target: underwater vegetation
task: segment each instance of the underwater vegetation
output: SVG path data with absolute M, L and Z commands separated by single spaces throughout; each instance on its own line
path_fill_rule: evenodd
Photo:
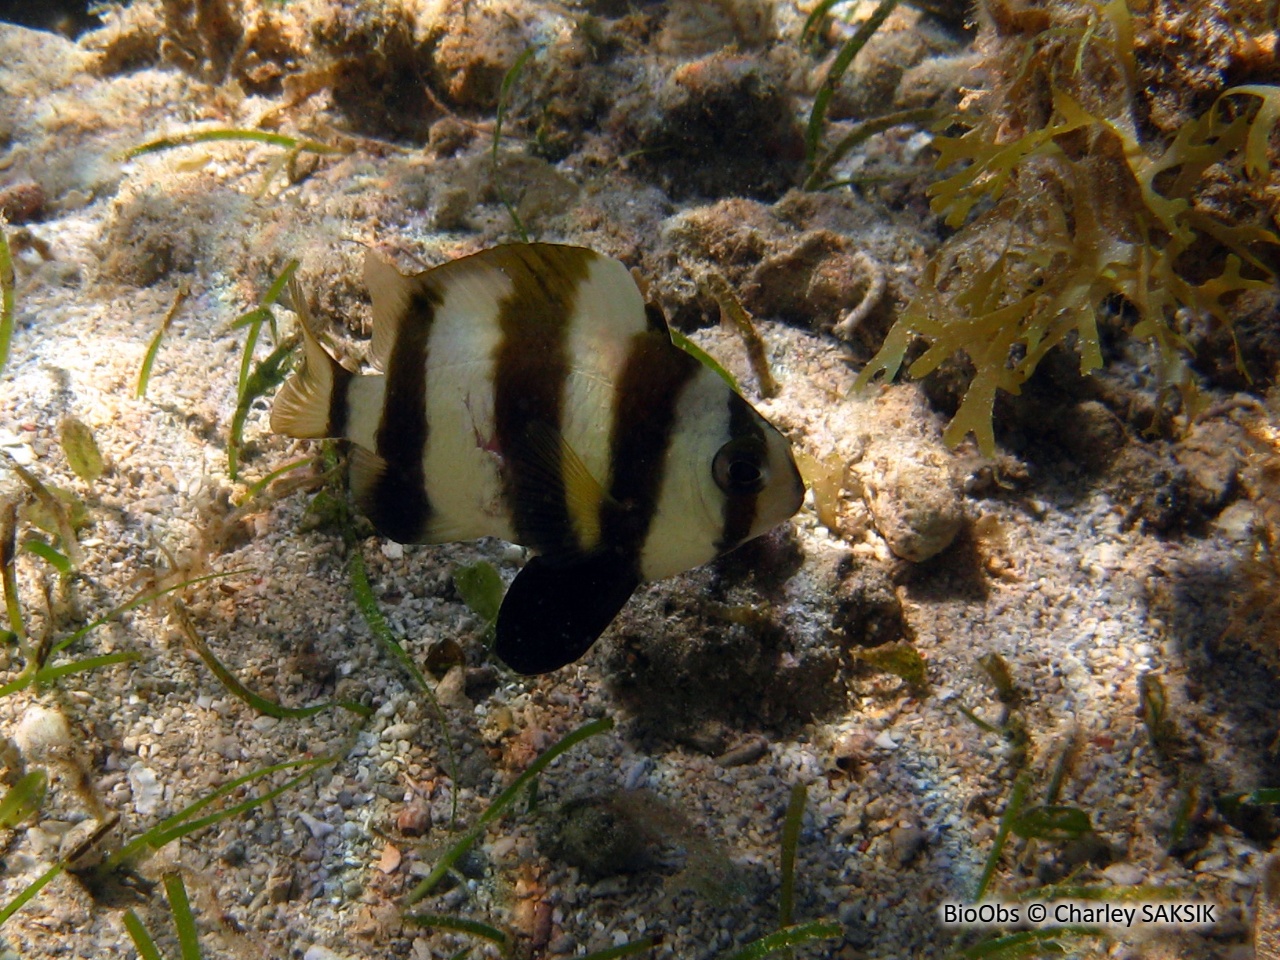
M 1280 114 L 1280 87 L 1258 83 L 1219 87 L 1198 110 L 1191 87 L 1185 117 L 1147 99 L 1146 80 L 1162 61 L 1157 9 L 1132 10 L 1124 0 L 1030 10 L 998 2 L 987 4 L 980 46 L 987 54 L 988 88 L 971 96 L 935 139 L 939 169 L 954 170 L 929 189 L 932 209 L 955 231 L 925 267 L 916 293 L 859 379 L 859 385 L 899 372 L 916 337 L 923 338 L 926 350 L 907 365 L 910 376 L 923 377 L 960 352 L 973 364 L 972 380 L 944 436 L 953 445 L 972 432 L 985 454 L 994 452 L 993 407 L 998 391 L 1016 394 L 1049 350 L 1064 343 L 1078 352 L 1082 375 L 1104 365 L 1099 327 L 1118 317 L 1132 338 L 1153 344 L 1164 384 L 1180 389 L 1186 413 L 1195 413 L 1195 392 L 1187 361 L 1193 349 L 1187 327 L 1202 318 L 1229 331 L 1239 297 L 1274 287 L 1278 237 L 1267 211 L 1271 135 Z M 1248 12 L 1220 18 L 1223 45 L 1239 47 L 1235 73 L 1248 75 Z M 1186 15 L 1214 20 L 1207 3 Z M 1248 378 L 1247 359 L 1236 347 L 1236 366 Z

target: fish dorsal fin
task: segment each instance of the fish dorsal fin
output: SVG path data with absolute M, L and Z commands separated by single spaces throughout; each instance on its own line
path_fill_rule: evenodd
M 582 247 L 542 243 L 516 243 L 490 248 L 411 276 L 402 275 L 394 265 L 372 250 L 365 256 L 364 279 L 373 303 L 373 334 L 370 358 L 377 368 L 385 370 L 402 321 L 413 312 L 410 302 L 418 295 L 483 322 L 489 320 L 506 298 L 515 297 L 514 310 L 534 323 L 547 303 L 572 300 L 574 313 L 586 321 L 583 327 L 592 339 L 618 343 L 659 323 L 666 328 L 661 312 L 651 315 L 630 272 L 623 263 Z
M 423 274 L 405 276 L 391 263 L 373 250 L 368 250 L 363 269 L 363 279 L 372 299 L 373 311 L 373 327 L 370 360 L 378 369 L 385 370 L 398 335 L 400 325 L 409 313 L 409 304 L 414 293 L 423 287 Z
M 431 280 L 449 300 L 455 288 L 470 286 L 472 278 L 496 276 L 507 283 L 513 311 L 524 322 L 539 323 L 549 309 L 571 303 L 573 316 L 585 322 L 574 324 L 592 338 L 618 343 L 648 328 L 645 303 L 631 273 L 622 262 L 583 247 L 546 243 L 514 243 L 497 246 L 445 264 L 430 271 Z M 571 317 L 556 317 L 556 321 L 570 321 Z
M 609 498 L 608 493 L 560 431 L 545 422 L 536 421 L 529 424 L 518 450 L 511 452 L 513 469 L 519 470 L 535 489 L 542 488 L 538 501 L 553 504 L 559 490 L 563 490 L 564 501 L 575 537 L 578 552 L 589 552 L 599 544 L 601 507 Z M 561 538 L 559 530 L 550 529 L 538 539 L 545 544 Z M 557 514 L 548 509 L 547 523 L 557 523 Z M 531 518 L 536 524 L 539 519 L 536 513 Z M 556 551 L 544 551 L 555 557 Z
M 632 274 L 622 262 L 582 248 L 567 247 L 562 249 L 586 258 L 588 268 L 587 279 L 579 285 L 575 305 L 575 313 L 586 320 L 588 329 L 595 338 L 620 342 L 648 329 L 651 322 L 644 300 Z
M 640 583 L 632 562 L 611 551 L 601 551 L 582 557 L 571 563 L 555 563 L 542 556 L 532 558 L 515 578 L 502 601 L 495 628 L 495 652 L 509 667 L 526 676 L 549 672 L 581 658 L 614 618 Z

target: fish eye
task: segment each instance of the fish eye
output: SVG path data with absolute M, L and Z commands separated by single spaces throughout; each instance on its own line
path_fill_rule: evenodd
M 715 456 L 712 466 L 713 477 L 718 487 L 728 495 L 745 495 L 757 493 L 764 487 L 767 481 L 764 444 L 755 438 L 736 438 L 723 445 Z

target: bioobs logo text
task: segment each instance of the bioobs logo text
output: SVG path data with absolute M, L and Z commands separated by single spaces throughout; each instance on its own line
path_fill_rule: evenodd
M 1012 905 L 995 902 L 985 902 L 977 904 L 945 903 L 939 907 L 939 913 L 942 924 L 949 926 L 969 926 L 1014 925 L 1023 922 L 1022 905 L 1016 904 Z
M 971 904 L 947 902 L 938 907 L 939 919 L 944 926 L 978 927 L 999 926 L 1027 926 L 1043 928 L 1076 925 L 1131 928 L 1137 926 L 1176 927 L 1201 927 L 1213 925 L 1218 919 L 1217 904 L 1194 901 L 1123 902 L 1061 900 L 1057 901 L 1031 901 L 1016 903 L 986 902 Z

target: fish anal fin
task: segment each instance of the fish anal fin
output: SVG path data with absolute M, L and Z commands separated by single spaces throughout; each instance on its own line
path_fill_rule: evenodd
M 349 464 L 349 481 L 352 496 L 359 508 L 368 516 L 373 517 L 376 512 L 377 489 L 388 468 L 387 462 L 375 453 L 359 446 L 353 446 L 350 453 Z
M 419 525 L 411 526 L 408 517 L 421 517 L 421 512 L 398 509 L 398 505 L 409 501 L 419 495 L 411 486 L 419 481 L 414 477 L 398 477 L 389 463 L 376 453 L 357 445 L 352 445 L 349 460 L 349 476 L 352 497 L 358 507 L 370 520 L 381 534 L 399 543 L 442 543 L 475 538 L 476 533 L 450 522 L 448 518 L 428 511 L 426 520 Z
M 495 652 L 510 668 L 523 675 L 535 675 L 555 670 L 582 657 L 624 606 L 640 582 L 633 562 L 612 552 L 599 551 L 572 562 L 557 563 L 540 556 L 531 559 L 513 581 L 501 605 L 496 624 Z

